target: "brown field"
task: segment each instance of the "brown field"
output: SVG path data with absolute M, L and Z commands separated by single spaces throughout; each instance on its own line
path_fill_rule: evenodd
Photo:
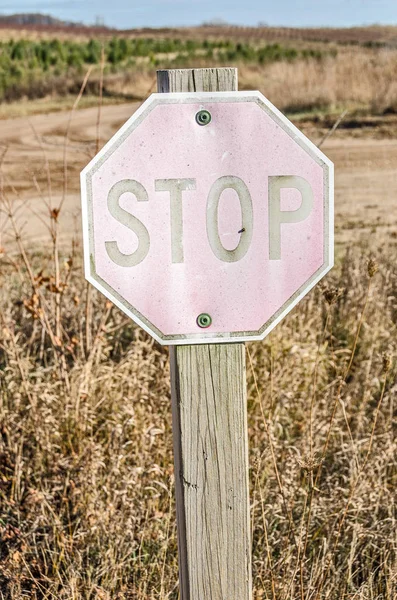
M 178 586 L 168 353 L 87 285 L 83 278 L 78 172 L 138 106 L 137 102 L 103 106 L 100 114 L 91 95 L 81 110 L 35 114 L 42 106 L 24 101 L 14 114 L 30 114 L 0 121 L 0 594 L 3 600 L 178 600 Z M 396 450 L 397 344 L 397 115 L 381 109 L 388 94 L 394 94 L 395 69 L 394 54 L 378 54 L 385 59 L 366 71 L 367 50 L 345 49 L 352 63 L 323 66 L 272 64 L 265 73 L 246 66 L 241 69 L 242 86 L 258 87 L 279 104 L 294 102 L 293 119 L 316 144 L 320 142 L 348 102 L 357 107 L 377 102 L 377 111 L 351 111 L 321 148 L 335 162 L 336 267 L 262 343 L 247 344 L 251 503 L 254 567 L 254 600 L 396 600 L 397 580 Z M 397 28 L 371 28 L 367 30 L 304 30 L 305 36 L 368 36 L 390 42 Z M 144 97 L 153 84 L 153 73 L 130 83 L 130 94 Z M 332 96 L 332 109 L 314 113 L 307 108 L 320 93 Z M 57 109 L 57 98 L 42 100 L 44 107 Z
M 394 47 L 397 43 L 397 26 L 374 25 L 367 27 L 335 28 L 298 28 L 276 27 L 256 27 L 205 25 L 198 27 L 160 28 L 155 29 L 147 28 L 126 30 L 122 31 L 104 28 L 79 26 L 74 27 L 25 25 L 14 26 L 9 24 L 0 23 L 0 39 L 8 39 L 21 37 L 39 39 L 58 38 L 103 37 L 108 37 L 116 34 L 131 37 L 166 37 L 186 39 L 204 39 L 219 38 L 239 40 L 248 40 L 257 39 L 261 41 L 301 41 L 319 43 L 353 44 L 376 43 L 384 43 Z

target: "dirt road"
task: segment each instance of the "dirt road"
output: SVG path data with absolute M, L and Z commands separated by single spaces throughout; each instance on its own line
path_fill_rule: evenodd
M 48 234 L 42 219 L 47 220 L 48 210 L 45 203 L 55 206 L 65 197 L 60 219 L 63 239 L 80 234 L 79 172 L 94 154 L 96 147 L 98 111 L 95 107 L 76 111 L 71 117 L 69 113 L 57 113 L 0 121 L 0 150 L 3 155 L 2 178 L 5 195 L 15 207 L 20 207 L 18 221 L 30 238 L 41 243 Z M 336 184 L 335 208 L 336 222 L 336 239 L 340 244 L 355 238 L 381 240 L 397 231 L 397 139 L 348 138 L 337 131 L 321 148 L 335 162 Z M 129 104 L 103 107 L 100 118 L 99 137 L 100 147 L 138 107 L 138 103 Z M 3 213 L 0 226 L 3 231 L 1 245 L 6 246 L 13 241 L 8 234 L 10 228 Z M 315 143 L 322 136 L 311 127 L 310 133 Z M 65 165 L 68 172 L 66 186 L 64 180 Z M 68 139 L 65 145 L 65 134 L 68 130 Z

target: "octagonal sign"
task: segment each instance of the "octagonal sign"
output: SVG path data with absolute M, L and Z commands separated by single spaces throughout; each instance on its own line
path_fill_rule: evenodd
M 259 92 L 153 94 L 139 109 L 81 173 L 86 277 L 99 290 L 162 344 L 214 343 L 263 339 L 333 265 L 333 164 Z

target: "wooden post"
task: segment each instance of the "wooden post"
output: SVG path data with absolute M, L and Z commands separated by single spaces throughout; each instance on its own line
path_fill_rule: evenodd
M 225 344 L 173 346 L 170 353 L 177 518 L 181 600 L 252 600 L 251 564 L 251 543 L 249 514 L 248 449 L 246 391 L 245 350 L 244 343 Z M 237 90 L 237 68 L 158 71 L 158 92 L 231 91 Z

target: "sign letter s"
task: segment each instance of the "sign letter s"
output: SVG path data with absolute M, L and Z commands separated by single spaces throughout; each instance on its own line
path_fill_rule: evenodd
M 148 231 L 141 221 L 122 208 L 119 203 L 120 197 L 126 193 L 132 193 L 139 202 L 148 201 L 148 195 L 146 190 L 138 181 L 126 179 L 118 182 L 110 189 L 107 201 L 109 212 L 117 221 L 134 232 L 138 239 L 138 247 L 132 254 L 125 254 L 120 251 L 116 241 L 109 241 L 105 242 L 106 250 L 111 260 L 116 264 L 122 267 L 130 267 L 135 266 L 142 262 L 149 252 L 150 244 L 150 239 Z

